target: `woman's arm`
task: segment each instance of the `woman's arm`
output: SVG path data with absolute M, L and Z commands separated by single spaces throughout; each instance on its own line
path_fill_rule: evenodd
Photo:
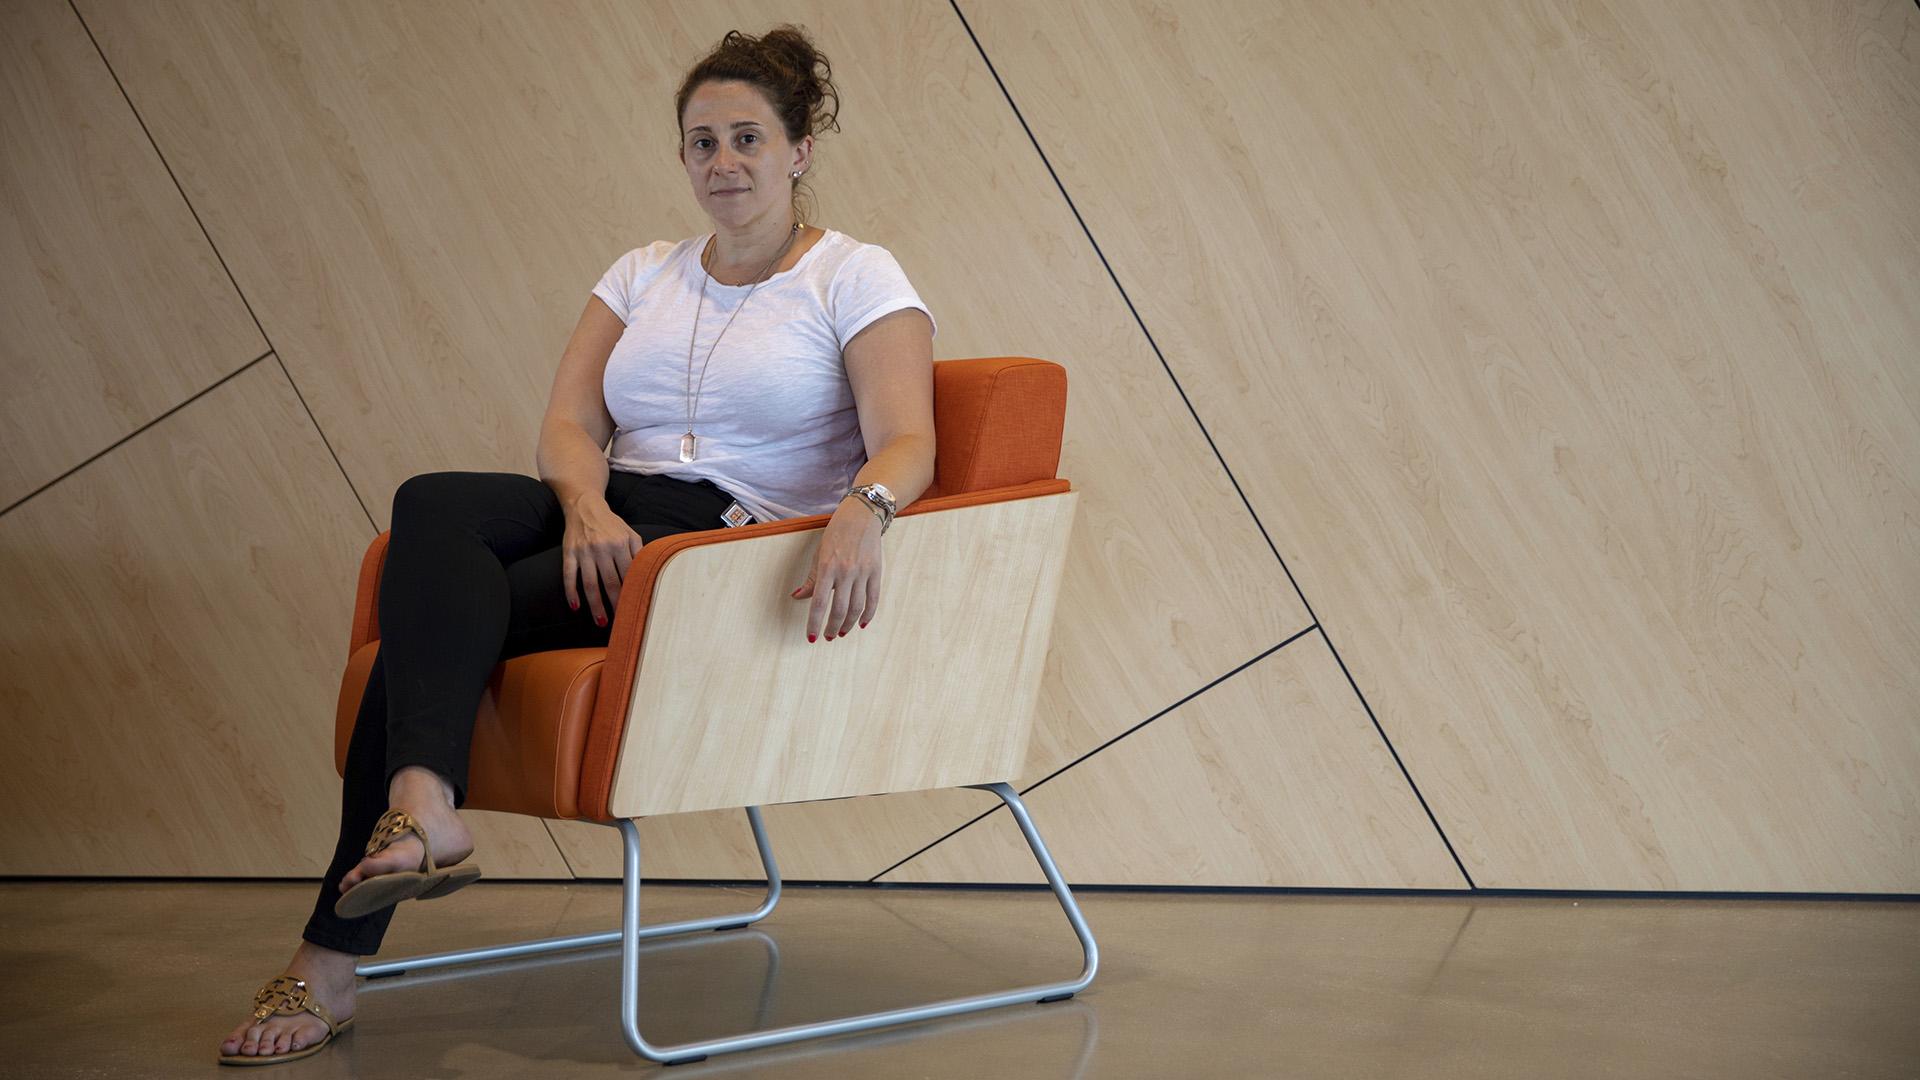
M 604 500 L 610 471 L 605 452 L 614 424 L 605 402 L 602 380 L 610 354 L 625 328 L 620 318 L 597 297 L 591 295 L 562 357 L 542 425 L 536 454 L 539 476 L 557 495 L 566 518 L 562 557 L 563 591 L 571 607 L 578 610 L 582 591 L 598 624 L 607 625 L 632 558 L 644 541 Z
M 920 497 L 933 481 L 934 459 L 932 324 L 924 312 L 910 308 L 885 315 L 862 330 L 842 349 L 869 461 L 857 473 L 853 485 L 877 483 L 887 486 L 902 509 Z M 873 513 L 862 503 L 863 512 Z
M 901 309 L 871 323 L 845 345 L 843 353 L 869 460 L 855 476 L 855 484 L 885 484 L 902 508 L 914 501 L 932 484 L 934 465 L 932 322 L 918 309 Z M 810 577 L 792 596 L 812 601 L 806 629 L 810 643 L 824 629 L 828 640 L 869 623 L 877 612 L 882 578 L 879 519 L 871 507 L 856 497 L 843 497 L 823 533 Z
M 618 315 L 596 296 L 591 295 L 563 354 L 553 385 L 538 441 L 536 456 L 539 475 L 554 491 L 570 515 L 583 496 L 603 500 L 609 472 L 604 450 L 614 425 L 605 403 L 602 381 L 610 354 L 625 328 Z

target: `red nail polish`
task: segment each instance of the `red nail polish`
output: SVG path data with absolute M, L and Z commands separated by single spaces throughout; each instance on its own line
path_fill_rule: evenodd
M 596 616 L 595 620 L 597 625 L 603 627 L 607 626 L 607 622 L 604 616 Z
M 578 601 L 570 601 L 570 609 L 577 611 L 579 607 Z
M 816 640 L 816 635 L 812 634 L 808 634 L 808 639 L 809 643 L 814 643 Z

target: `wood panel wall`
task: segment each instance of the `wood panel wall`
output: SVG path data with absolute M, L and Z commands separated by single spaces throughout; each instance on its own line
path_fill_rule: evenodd
M 406 476 L 449 468 L 528 472 L 554 364 L 590 287 L 622 251 L 705 227 L 675 159 L 671 95 L 684 68 L 727 29 L 800 21 L 832 57 L 846 107 L 816 152 L 817 221 L 891 248 L 939 317 L 938 356 L 1030 353 L 1067 365 L 1072 385 L 1062 471 L 1083 494 L 1022 788 L 1071 880 L 1101 883 L 1920 892 L 1920 543 L 1920 217 L 1903 191 L 1920 167 L 1920 13 L 1907 3 L 1400 5 L 1007 3 L 327 4 L 14 0 L 0 38 L 10 238 L 0 250 L 5 449 L 0 471 L 0 702 L 18 744 L 0 763 L 0 874 L 316 875 L 329 852 L 338 791 L 325 752 L 357 561 Z M 1001 882 L 1034 874 L 991 796 L 960 790 L 770 808 L 769 827 L 793 879 Z M 480 864 L 503 877 L 617 874 L 607 830 L 506 818 L 482 822 Z M 647 819 L 648 868 L 665 876 L 750 878 L 756 863 L 738 812 Z

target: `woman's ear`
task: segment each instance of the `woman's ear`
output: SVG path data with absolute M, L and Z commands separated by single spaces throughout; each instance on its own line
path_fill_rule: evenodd
M 814 137 L 810 134 L 803 137 L 797 145 L 794 162 L 789 171 L 799 171 L 803 174 L 809 170 L 811 161 L 811 151 L 814 141 Z

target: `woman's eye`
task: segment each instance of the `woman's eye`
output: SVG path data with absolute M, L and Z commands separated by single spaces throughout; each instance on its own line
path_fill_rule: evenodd
M 758 137 L 756 134 L 750 132 L 742 134 L 741 138 L 743 142 L 757 141 Z

